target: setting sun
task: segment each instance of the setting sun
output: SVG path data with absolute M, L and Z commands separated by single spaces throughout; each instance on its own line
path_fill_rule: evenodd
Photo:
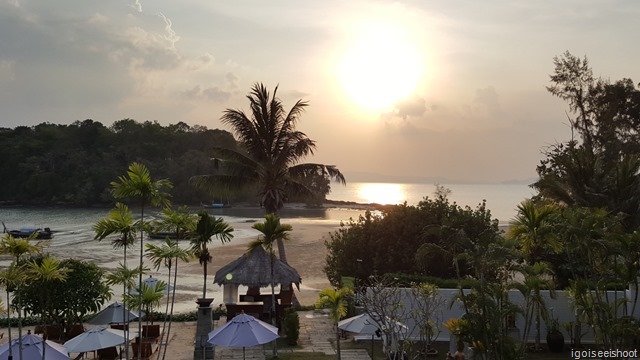
M 411 41 L 408 33 L 399 26 L 388 23 L 372 22 L 361 26 L 355 33 L 355 37 L 344 53 L 338 69 L 339 80 L 350 98 L 361 107 L 370 110 L 381 110 L 408 96 L 415 90 L 422 75 L 422 64 L 421 57 L 417 49 Z
M 364 203 L 393 204 L 398 204 L 406 201 L 406 195 L 404 187 L 402 184 L 383 183 L 362 183 L 358 190 L 358 197 Z

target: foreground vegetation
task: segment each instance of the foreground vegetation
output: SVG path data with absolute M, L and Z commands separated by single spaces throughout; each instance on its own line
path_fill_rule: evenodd
M 370 288 L 363 299 L 366 312 L 386 310 L 392 321 L 402 321 L 400 309 L 386 300 L 393 297 L 402 278 L 420 282 L 423 275 L 454 279 L 459 292 L 456 298 L 462 304 L 465 316 L 446 322 L 449 329 L 484 359 L 517 359 L 525 357 L 528 348 L 540 349 L 545 334 L 540 331 L 543 322 L 551 335 L 560 333 L 558 322 L 547 308 L 541 290 L 563 289 L 570 298 L 576 318 L 568 335 L 572 344 L 580 346 L 581 326 L 594 332 L 597 348 L 632 348 L 640 342 L 638 315 L 640 311 L 638 295 L 608 296 L 607 290 L 637 289 L 640 270 L 640 135 L 640 92 L 629 78 L 614 82 L 594 77 L 587 61 L 567 53 L 554 59 L 555 68 L 548 91 L 569 103 L 573 139 L 546 148 L 537 170 L 540 178 L 533 186 L 539 194 L 521 203 L 508 231 L 502 234 L 483 203 L 474 208 L 462 207 L 447 200 L 447 189 L 437 188 L 434 198 L 426 198 L 415 206 L 403 205 L 383 211 L 378 217 L 369 213 L 344 225 L 326 241 L 328 252 L 325 271 L 333 286 L 341 287 L 345 275 Z M 509 336 L 508 330 L 518 316 L 525 323 L 520 340 Z M 506 295 L 509 290 L 518 290 L 524 298 L 524 306 L 513 305 Z M 380 282 L 371 283 L 372 276 L 386 275 Z M 535 344 L 528 344 L 529 333 L 535 336 Z M 468 294 L 462 291 L 463 286 L 471 290 Z M 410 281 L 403 286 L 416 287 Z

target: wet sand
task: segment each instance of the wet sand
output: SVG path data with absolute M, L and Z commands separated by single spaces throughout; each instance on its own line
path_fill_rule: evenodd
M 301 290 L 295 293 L 302 305 L 312 305 L 316 302 L 319 291 L 330 286 L 323 271 L 327 251 L 324 242 L 332 232 L 339 228 L 339 221 L 315 220 L 301 218 L 283 219 L 283 222 L 293 226 L 290 238 L 285 244 L 289 264 L 297 270 L 302 278 Z M 241 256 L 246 251 L 248 242 L 256 238 L 258 233 L 250 227 L 254 222 L 242 220 L 231 223 L 238 233 L 232 242 L 222 245 L 216 239 L 211 248 L 213 262 L 209 267 L 207 283 L 207 296 L 215 298 L 213 306 L 217 306 L 222 297 L 221 287 L 212 283 L 215 272 L 221 267 Z M 203 270 L 196 259 L 187 264 L 179 263 L 176 312 L 196 310 L 195 300 L 202 295 Z M 193 343 L 195 336 L 195 322 L 173 322 L 167 356 L 167 359 L 193 359 Z M 122 256 L 120 251 L 111 249 L 108 242 L 99 243 L 94 241 L 88 244 L 99 249 L 92 251 L 86 248 L 81 252 L 76 252 L 74 257 L 99 262 L 105 259 L 97 259 L 96 254 L 111 254 L 107 264 L 117 264 Z M 50 248 L 50 252 L 54 255 L 62 257 L 69 254 L 69 249 L 63 249 L 59 244 Z M 166 267 L 150 274 L 161 279 L 166 279 L 168 273 Z M 134 248 L 131 252 L 130 262 L 136 261 Z M 6 329 L 0 331 L 5 333 L 0 344 L 7 342 Z M 17 338 L 17 329 L 12 329 L 13 339 Z M 120 296 L 115 296 L 111 301 L 120 300 Z M 25 327 L 23 334 L 29 329 L 34 327 Z M 91 324 L 84 327 L 91 328 Z M 161 243 L 157 240 L 152 243 Z

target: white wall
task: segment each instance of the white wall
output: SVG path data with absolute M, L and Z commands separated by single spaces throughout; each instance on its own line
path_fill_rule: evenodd
M 451 299 L 453 299 L 459 290 L 455 289 L 440 289 L 440 295 L 444 301 L 440 309 L 436 311 L 431 320 L 435 322 L 438 326 L 440 333 L 437 339 L 439 341 L 449 341 L 451 335 L 442 323 L 451 318 L 459 318 L 465 313 L 461 301 L 456 301 L 453 305 Z M 570 337 L 563 329 L 562 324 L 571 321 L 575 321 L 575 314 L 570 301 L 563 291 L 556 291 L 556 299 L 551 299 L 549 291 L 545 290 L 540 292 L 550 312 L 553 311 L 553 317 L 558 319 L 566 341 L 569 341 Z M 416 323 L 415 319 L 409 319 L 405 324 L 408 328 L 406 338 L 414 340 L 419 340 L 419 329 L 416 328 Z M 618 300 L 622 298 L 626 295 L 629 300 L 628 305 L 628 310 L 620 309 L 619 316 L 625 315 L 630 312 L 633 299 L 633 290 L 617 291 Z M 524 307 L 524 297 L 518 290 L 511 290 L 509 293 L 509 300 L 520 307 Z M 410 289 L 403 288 L 403 306 L 408 310 L 410 309 L 412 302 L 408 296 L 412 296 Z M 592 331 L 583 324 L 582 331 L 588 333 L 582 337 L 582 342 L 587 343 L 594 343 L 594 337 Z M 516 326 L 522 335 L 524 329 L 524 317 L 519 313 L 516 318 Z M 546 324 L 541 319 L 541 335 L 543 343 L 546 336 Z M 531 342 L 535 340 L 535 323 L 533 323 L 528 338 Z M 607 294 L 612 304 L 616 295 L 615 291 L 609 291 Z M 640 303 L 634 314 L 637 319 L 640 312 Z M 469 293 L 468 288 L 463 291 Z

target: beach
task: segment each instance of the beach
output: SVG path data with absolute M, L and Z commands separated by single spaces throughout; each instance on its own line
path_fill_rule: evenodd
M 299 217 L 282 219 L 282 222 L 292 225 L 293 229 L 290 234 L 290 238 L 285 244 L 287 252 L 288 263 L 298 271 L 302 278 L 302 284 L 296 295 L 302 305 L 312 305 L 316 302 L 319 291 L 330 286 L 323 272 L 323 268 L 327 251 L 324 242 L 332 232 L 339 228 L 341 221 L 358 214 L 350 210 L 337 210 L 331 219 L 323 219 Z M 250 227 L 261 219 L 228 218 L 229 223 L 234 227 L 236 235 L 231 242 L 224 244 L 215 239 L 211 242 L 210 250 L 214 259 L 208 268 L 207 289 L 207 296 L 215 298 L 212 306 L 217 306 L 222 301 L 222 288 L 212 283 L 214 275 L 218 269 L 246 253 L 248 243 L 260 234 Z M 176 289 L 176 312 L 186 312 L 196 310 L 195 300 L 202 296 L 203 270 L 196 259 L 188 263 L 180 263 L 178 270 L 178 283 Z M 167 354 L 167 359 L 193 359 L 193 343 L 195 336 L 195 322 L 173 322 L 170 343 Z M 108 241 L 101 242 L 93 241 L 84 242 L 84 246 L 73 251 L 73 257 L 98 263 L 102 267 L 110 268 L 122 260 L 122 251 L 112 249 Z M 69 257 L 70 252 L 69 245 L 63 247 L 60 241 L 47 248 L 49 252 L 58 257 Z M 150 274 L 166 281 L 168 271 L 165 267 L 157 271 L 153 270 Z M 135 264 L 138 247 L 134 246 L 129 252 L 129 264 Z M 0 343 L 7 343 L 6 329 L 3 329 L 4 335 Z M 13 338 L 17 338 L 17 329 L 13 328 L 12 333 Z M 147 243 L 161 244 L 161 240 L 154 240 Z M 33 327 L 25 327 L 23 334 L 29 329 L 33 330 Z M 116 294 L 112 301 L 121 299 Z M 247 288 L 240 287 L 240 293 Z M 158 310 L 163 312 L 164 304 Z M 65 234 L 58 234 L 59 239 Z M 188 246 L 185 242 L 180 246 Z M 87 324 L 85 328 L 92 327 Z M 117 289 L 113 290 L 118 294 Z

